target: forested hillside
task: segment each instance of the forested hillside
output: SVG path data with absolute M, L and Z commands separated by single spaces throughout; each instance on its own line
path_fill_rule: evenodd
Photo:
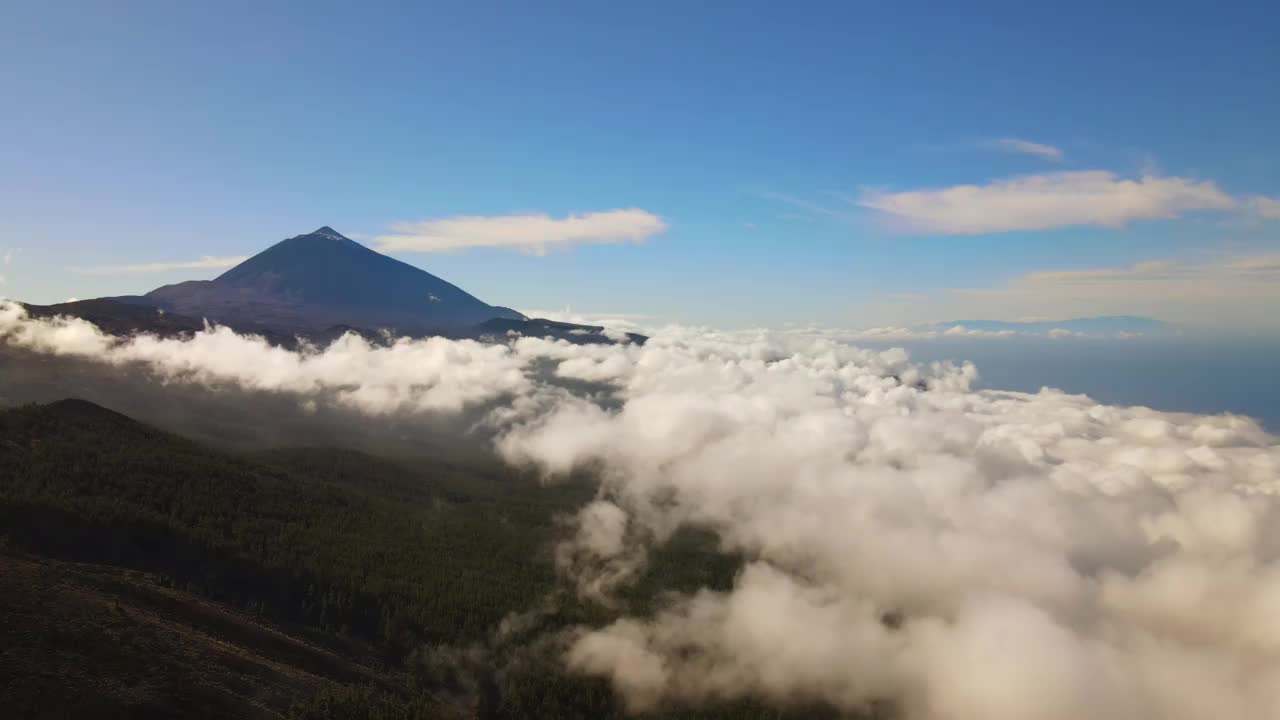
M 17 717 L 255 717 L 348 718 L 481 717 L 492 718 L 621 717 L 625 710 L 603 682 L 567 676 L 560 668 L 558 637 L 563 628 L 608 621 L 605 610 L 581 604 L 558 587 L 550 551 L 563 529 L 557 518 L 587 500 L 594 491 L 585 479 L 547 487 L 497 463 L 395 462 L 337 449 L 282 449 L 239 455 L 211 449 L 86 402 L 67 401 L 0 412 L 0 675 L 0 706 L 18 709 Z M 653 563 L 649 576 L 627 602 L 643 606 L 661 591 L 729 583 L 736 565 L 693 534 L 678 539 Z M 777 710 L 737 706 L 687 715 L 677 707 L 660 714 L 665 717 L 778 717 Z M 543 608 L 524 633 L 498 635 L 503 618 Z M 813 717 L 814 710 L 796 708 L 795 717 Z

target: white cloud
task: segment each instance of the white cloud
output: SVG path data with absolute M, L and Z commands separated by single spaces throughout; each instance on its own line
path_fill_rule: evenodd
M 372 414 L 406 411 L 455 411 L 501 395 L 529 389 L 529 382 L 521 372 L 524 362 L 506 346 L 431 338 L 423 340 L 402 339 L 388 346 L 374 345 L 355 335 L 344 336 L 323 350 L 287 351 L 254 336 L 242 336 L 225 327 L 213 327 L 186 339 L 140 335 L 124 339 L 107 335 L 88 322 L 74 317 L 32 320 L 20 305 L 0 301 L 0 341 L 38 352 L 91 359 L 115 365 L 142 364 L 166 380 L 206 384 L 229 384 L 248 390 L 296 393 L 305 396 L 322 396 L 344 406 Z
M 0 304 L 0 341 L 37 351 L 147 367 L 171 382 L 234 383 L 248 389 L 295 393 L 300 402 L 334 402 L 366 412 L 451 412 L 507 395 L 490 416 L 504 458 L 556 476 L 591 467 L 603 484 L 555 555 L 562 574 L 585 599 L 604 599 L 638 579 L 648 554 L 685 527 L 708 533 L 744 566 L 728 588 L 658 596 L 655 613 L 575 629 L 564 657 L 571 670 L 608 679 L 638 711 L 671 701 L 691 704 L 749 697 L 780 705 L 825 703 L 854 714 L 883 701 L 905 720 L 1195 719 L 1271 717 L 1280 700 L 1280 442 L 1248 419 L 1100 405 L 1082 395 L 975 391 L 972 365 L 913 365 L 903 350 L 873 351 L 790 333 L 665 329 L 644 345 L 581 346 L 526 337 L 501 346 L 435 338 L 376 347 L 350 335 L 324 348 L 292 352 L 218 328 L 187 339 L 109 338 L 81 319 L 33 320 L 16 304 Z M 540 368 L 561 378 L 610 383 L 607 404 L 549 383 Z M 1232 264 L 1242 272 L 1271 272 L 1280 262 L 1252 257 Z M 1142 267 L 1138 273 L 1171 272 L 1170 265 Z
M 1280 444 L 1248 420 L 1101 406 L 1081 396 L 972 391 L 972 367 L 911 367 L 903 354 L 873 354 L 790 336 L 660 334 L 640 349 L 599 348 L 592 369 L 612 356 L 623 403 L 614 411 L 569 398 L 508 432 L 500 447 L 516 463 L 533 462 L 554 475 L 603 465 L 605 486 L 558 557 L 584 598 L 614 591 L 637 578 L 645 559 L 636 549 L 658 547 L 680 527 L 698 528 L 747 562 L 730 589 L 673 596 L 651 616 L 631 616 L 577 632 L 566 656 L 571 669 L 609 679 L 637 711 L 673 701 L 693 704 L 743 696 L 783 703 L 826 702 L 854 714 L 881 700 L 911 720 L 1016 720 L 1075 717 L 1185 720 L 1265 714 L 1280 701 L 1280 628 L 1271 605 L 1279 600 Z
M 1055 146 L 1014 138 L 1004 138 L 993 142 L 994 146 L 1005 151 L 1029 155 L 1053 162 L 1060 162 L 1064 157 L 1063 151 Z
M 833 339 L 839 338 L 851 342 L 898 342 L 963 338 L 968 339 L 1004 339 L 1014 337 L 1020 334 L 1012 330 L 986 330 L 971 328 L 959 324 L 948 327 L 918 326 L 909 327 L 887 326 L 848 330 L 835 329 L 816 332 L 812 330 L 799 329 L 793 332 L 798 335 L 812 334 Z
M 1236 201 L 1211 182 L 1172 177 L 1145 176 L 1136 180 L 1121 178 L 1108 171 L 1076 171 L 1018 177 L 982 185 L 961 185 L 942 189 L 895 192 L 865 191 L 857 204 L 882 214 L 890 225 L 904 231 L 960 235 L 1043 230 L 1073 226 L 1119 227 L 1140 220 L 1171 219 L 1192 211 L 1227 211 L 1236 207 Z
M 82 274 L 101 275 L 128 273 L 144 273 L 165 272 L 179 270 L 210 269 L 224 269 L 232 267 L 246 261 L 249 256 L 222 257 L 204 256 L 197 260 L 173 262 L 165 262 L 125 265 L 73 268 L 74 272 Z
M 819 334 L 834 338 L 843 338 L 849 341 L 886 341 L 895 342 L 916 340 L 935 339 L 939 336 L 938 332 L 932 329 L 916 327 L 883 326 L 879 327 L 864 328 L 850 332 L 839 330 L 827 330 Z M 796 333 L 812 332 L 801 329 Z
M 1246 199 L 1246 205 L 1256 213 L 1259 218 L 1266 220 L 1280 220 L 1280 198 L 1273 198 L 1262 196 L 1253 196 Z
M 665 231 L 668 225 L 662 218 L 644 210 L 632 208 L 572 215 L 562 218 L 553 218 L 545 214 L 494 216 L 464 216 L 393 225 L 394 233 L 375 237 L 373 243 L 381 250 L 387 252 L 444 252 L 480 247 L 512 249 L 536 255 L 578 244 L 610 244 L 641 241 Z
M 965 327 L 966 326 L 958 324 L 948 328 L 941 333 L 945 336 L 954 337 L 964 337 L 968 338 L 975 337 L 1013 337 L 1017 333 L 1012 330 L 983 330 Z
M 597 312 L 589 313 L 577 312 L 567 307 L 559 310 L 539 309 L 521 309 L 520 312 L 529 317 L 561 322 L 595 326 L 603 326 L 608 329 L 632 332 L 644 332 L 645 328 L 661 324 L 653 315 L 637 313 L 615 313 Z

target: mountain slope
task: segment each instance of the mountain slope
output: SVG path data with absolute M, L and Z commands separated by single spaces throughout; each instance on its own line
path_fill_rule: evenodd
M 22 717 L 283 717 L 294 704 L 350 686 L 373 688 L 379 704 L 424 710 L 375 717 L 451 717 L 467 699 L 439 704 L 431 677 L 411 687 L 403 676 L 410 656 L 426 647 L 479 642 L 506 616 L 552 588 L 550 557 L 539 552 L 556 531 L 553 516 L 589 496 L 579 488 L 555 494 L 508 476 L 422 461 L 409 468 L 358 453 L 324 449 L 288 450 L 244 456 L 215 451 L 86 401 L 66 401 L 0 411 L 0 705 Z
M 226 717 L 304 720 L 414 720 L 432 718 L 614 720 L 632 716 L 604 681 L 567 673 L 558 639 L 574 626 L 612 623 L 614 613 L 557 590 L 553 546 L 566 529 L 558 518 L 594 498 L 597 489 L 584 477 L 549 487 L 491 461 L 459 463 L 419 458 L 407 463 L 344 450 L 305 447 L 239 455 L 209 448 L 85 401 L 69 400 L 0 412 L 0 717 Z M 664 593 L 727 588 L 741 567 L 740 558 L 718 554 L 713 538 L 683 532 L 653 554 L 637 587 L 625 600 L 634 613 L 652 614 Z M 695 720 L 749 720 L 835 717 L 807 708 L 776 709 L 747 702 L 701 709 L 666 708 L 641 717 Z M 554 612 L 527 613 L 554 598 Z
M 247 323 L 296 331 L 322 329 L 337 325 L 371 328 L 392 328 L 405 333 L 420 333 L 472 326 L 494 318 L 524 319 L 520 313 L 487 304 L 452 284 L 422 270 L 366 248 L 326 226 L 280 242 L 210 281 L 190 281 L 162 287 L 147 294 L 145 299 L 170 312 L 232 324 Z
M 360 645 L 331 649 L 318 646 L 302 634 L 288 632 L 258 618 L 167 585 L 164 578 L 107 565 L 76 563 L 0 550 L 0 676 L 18 681 L 8 686 L 0 682 L 0 699 L 13 718 L 126 717 L 279 718 L 294 705 L 316 694 L 339 689 L 347 684 L 365 685 L 377 682 L 374 658 L 360 657 Z

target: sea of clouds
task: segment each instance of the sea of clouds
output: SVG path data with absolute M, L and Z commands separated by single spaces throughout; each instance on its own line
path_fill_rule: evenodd
M 605 604 L 642 574 L 648 553 L 682 528 L 699 528 L 746 561 L 731 589 L 670 596 L 658 613 L 575 630 L 564 658 L 570 669 L 608 678 L 634 709 L 747 697 L 773 702 L 822 702 L 853 711 L 884 701 L 909 720 L 1011 720 L 1265 718 L 1280 715 L 1280 441 L 1246 417 L 1181 414 L 1099 404 L 1079 394 L 976 391 L 973 365 L 914 365 L 902 350 L 865 350 L 802 333 L 726 333 L 670 327 L 643 344 L 577 345 L 526 337 L 491 343 L 432 339 L 373 344 L 351 335 L 324 347 L 290 351 L 217 327 L 184 339 L 110 337 L 78 319 L 31 320 L 17 304 L 0 304 L 0 342 L 32 351 L 149 367 L 161 381 L 225 384 L 298 396 L 300 402 L 331 402 L 367 413 L 455 413 L 487 403 L 497 451 L 511 463 L 539 468 L 549 479 L 590 467 L 602 478 L 598 498 L 578 512 L 574 534 L 556 553 L 563 573 L 582 596 Z

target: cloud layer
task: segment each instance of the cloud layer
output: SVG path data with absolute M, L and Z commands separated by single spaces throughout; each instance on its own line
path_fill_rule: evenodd
M 210 327 L 188 339 L 162 338 L 149 335 L 121 338 L 105 334 L 92 324 L 77 318 L 30 319 L 20 305 L 0 300 L 0 342 L 33 351 L 94 360 L 114 365 L 138 364 L 149 367 L 161 380 L 209 385 L 226 384 L 253 391 L 292 393 L 311 400 L 317 398 L 367 413 L 455 411 L 507 394 L 529 391 L 531 384 L 521 370 L 524 363 L 506 346 L 433 338 L 417 341 L 404 339 L 386 346 L 372 344 L 355 335 L 346 335 L 324 349 L 306 348 L 296 353 L 271 345 L 259 337 L 238 335 L 227 327 Z
M 394 233 L 374 238 L 374 244 L 383 252 L 446 252 L 479 247 L 512 249 L 536 255 L 578 244 L 610 244 L 642 241 L 665 231 L 668 225 L 663 219 L 647 211 L 633 208 L 570 215 L 563 218 L 554 218 L 544 214 L 493 216 L 465 216 L 399 224 L 393 227 Z
M 963 235 L 1021 231 L 1034 231 L 1073 226 L 1119 227 L 1136 221 L 1174 218 L 1192 211 L 1228 211 L 1237 208 L 1237 202 L 1211 182 L 1174 177 L 1145 176 L 1137 180 L 1121 178 L 1108 171 L 1092 170 L 1025 176 L 978 185 L 960 185 L 942 189 L 895 192 L 865 191 L 857 204 L 882 214 L 894 228 L 911 232 Z
M 646 332 L 648 327 L 654 325 L 657 320 L 653 315 L 634 313 L 590 313 L 576 312 L 568 307 L 558 310 L 520 308 L 521 312 L 528 317 L 592 326 L 603 326 L 608 330 L 626 332 Z
M 660 338 L 606 372 L 599 361 L 561 364 L 561 373 L 612 374 L 626 401 L 617 411 L 570 400 L 506 435 L 500 447 L 513 462 L 535 463 L 551 474 L 603 465 L 607 484 L 599 499 L 581 512 L 578 534 L 561 556 L 586 597 L 610 593 L 643 571 L 643 548 L 659 545 L 680 526 L 706 529 L 748 562 L 727 593 L 706 590 L 674 598 L 653 617 L 629 617 L 578 632 L 566 656 L 571 668 L 607 678 L 638 708 L 751 696 L 778 703 L 821 701 L 853 712 L 883 700 L 913 720 L 1054 720 L 1073 717 L 1181 720 L 1264 716 L 1280 703 L 1280 445 L 1248 420 L 1100 406 L 1081 396 L 971 391 L 972 367 L 911 368 L 891 354 L 869 354 L 823 344 L 789 346 L 775 338 Z
M 294 353 L 217 328 L 186 340 L 112 339 L 80 320 L 30 320 L 17 305 L 0 305 L 0 341 L 34 350 L 146 366 L 171 382 L 229 383 L 372 412 L 448 412 L 501 398 L 487 422 L 499 431 L 498 450 L 512 463 L 535 466 L 550 477 L 592 467 L 603 484 L 556 555 L 566 578 L 584 597 L 605 601 L 642 574 L 647 554 L 684 527 L 706 530 L 746 563 L 730 589 L 670 596 L 653 616 L 630 616 L 573 631 L 563 659 L 575 671 L 607 678 L 635 709 L 747 697 L 779 704 L 821 702 L 851 711 L 886 702 L 906 720 L 1200 719 L 1269 716 L 1280 703 L 1280 443 L 1247 418 L 1180 414 L 1104 405 L 1051 390 L 1033 394 L 972 390 L 977 371 L 971 365 L 913 365 L 903 350 L 869 351 L 798 333 L 720 333 L 670 328 L 643 345 L 577 346 L 530 337 L 496 345 L 428 339 L 374 347 L 354 337 Z M 565 379 L 607 386 L 609 401 L 567 391 Z
M 834 341 L 876 343 L 929 341 L 936 340 L 964 340 L 1051 339 L 1056 340 L 1072 338 L 1081 339 L 1093 339 L 1128 340 L 1143 336 L 1143 332 L 1125 331 L 1087 332 L 1060 327 L 1053 327 L 1030 329 L 994 329 L 969 327 L 962 323 L 942 323 L 907 327 L 895 326 L 886 326 L 849 330 L 822 328 L 811 328 L 799 329 L 795 332 L 823 337 Z

